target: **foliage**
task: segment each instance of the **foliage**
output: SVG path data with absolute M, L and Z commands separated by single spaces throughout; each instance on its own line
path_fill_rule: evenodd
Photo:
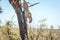
M 51 26 L 51 29 L 47 29 L 35 28 L 28 28 L 28 39 L 31 40 L 60 40 L 60 30 L 53 29 L 53 26 Z M 17 28 L 13 28 L 12 24 L 13 26 L 12 21 L 6 21 L 6 24 L 0 27 L 0 40 L 10 40 L 8 39 L 13 40 L 21 40 L 21 37 L 19 35 L 19 29 Z M 41 25 L 43 24 L 39 24 Z M 41 28 L 42 27 L 43 27 L 42 25 Z M 44 23 L 44 22 L 43 21 L 43 23 Z M 45 27 L 46 26 L 44 26 L 44 27 Z M 9 30 L 10 31 L 8 31 L 8 30 Z M 8 33 L 9 32 L 9 35 Z
M 47 19 L 48 18 L 44 18 L 44 19 L 39 20 L 40 26 L 41 29 L 46 28 L 47 28 L 48 25 L 45 23 Z

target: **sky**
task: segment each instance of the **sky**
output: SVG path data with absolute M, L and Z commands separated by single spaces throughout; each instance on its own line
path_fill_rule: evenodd
M 56 28 L 57 28 L 58 25 L 60 25 L 60 17 L 59 19 L 60 15 L 60 0 L 26 0 L 32 4 L 38 2 L 39 2 L 39 4 L 29 8 L 30 12 L 32 13 L 32 17 L 33 19 L 32 23 L 28 23 L 28 25 L 33 27 L 37 27 L 39 23 L 38 21 L 44 18 L 47 18 L 46 23 L 46 24 L 51 25 L 53 25 L 55 29 Z M 15 12 L 13 8 L 9 2 L 8 0 L 1 0 L 0 5 L 2 7 L 2 11 L 3 11 L 1 15 L 0 13 L 0 19 L 4 22 L 7 20 L 12 20 L 17 26 L 18 24 L 17 17 Z M 10 18 L 14 15 L 13 19 Z

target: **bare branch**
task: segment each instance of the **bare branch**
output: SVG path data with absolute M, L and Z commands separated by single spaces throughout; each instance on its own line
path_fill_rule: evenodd
M 39 4 L 39 2 L 32 4 L 29 6 L 27 7 L 31 7 L 35 5 Z

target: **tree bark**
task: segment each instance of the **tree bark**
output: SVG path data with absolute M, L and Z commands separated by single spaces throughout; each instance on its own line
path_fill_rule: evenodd
M 14 9 L 16 13 L 18 19 L 19 29 L 20 35 L 22 40 L 28 40 L 27 27 L 26 19 L 24 11 L 22 12 L 21 4 L 17 3 L 20 1 L 21 3 L 21 0 L 18 0 L 18 1 L 15 6 L 14 2 L 13 4 L 12 4 L 12 0 L 9 0 L 11 5 L 12 5 Z M 17 0 L 14 0 L 15 1 Z

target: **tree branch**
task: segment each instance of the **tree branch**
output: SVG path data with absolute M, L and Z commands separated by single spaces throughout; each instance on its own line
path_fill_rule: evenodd
M 38 3 L 31 4 L 31 5 L 27 7 L 31 7 L 35 5 L 39 4 L 39 1 Z

